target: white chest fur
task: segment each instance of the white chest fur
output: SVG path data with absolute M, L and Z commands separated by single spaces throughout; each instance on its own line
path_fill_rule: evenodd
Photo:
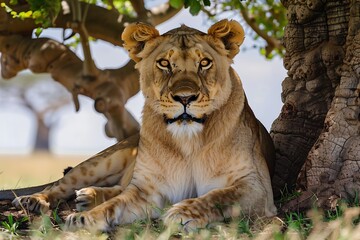
M 179 165 L 174 165 L 171 169 L 167 175 L 168 180 L 164 185 L 161 191 L 168 199 L 172 203 L 176 203 L 184 199 L 202 196 L 203 195 L 214 189 L 221 188 L 225 187 L 226 183 L 226 177 L 223 175 L 214 176 L 212 169 L 205 160 L 198 157 L 193 157 L 189 156 L 185 159 L 182 159 L 184 164 L 180 167 Z

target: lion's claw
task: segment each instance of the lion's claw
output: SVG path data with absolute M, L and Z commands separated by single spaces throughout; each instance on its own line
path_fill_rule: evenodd
M 80 212 L 92 209 L 93 207 L 97 205 L 96 200 L 96 192 L 93 188 L 89 187 L 87 188 L 85 188 L 78 190 L 75 191 L 76 195 L 75 204 L 76 202 L 76 210 Z
M 172 226 L 178 227 L 178 230 L 187 232 L 187 233 L 196 231 L 199 228 L 204 227 L 205 224 L 202 224 L 203 220 L 202 222 L 201 220 L 191 216 L 191 214 L 185 214 L 183 210 L 180 208 L 173 207 L 165 214 L 163 218 L 164 220 L 164 224 L 169 227 L 174 227 Z
M 70 215 L 66 218 L 65 227 L 65 229 L 69 231 L 75 231 L 76 229 L 83 228 L 85 228 L 84 227 L 88 229 L 92 226 L 89 223 L 89 221 L 85 220 L 85 218 L 84 214 L 75 213 Z
M 18 209 L 23 209 L 36 213 L 43 213 L 47 212 L 50 208 L 50 204 L 46 196 L 40 194 L 37 194 L 33 195 L 16 197 L 12 202 L 13 206 L 14 206 Z
M 88 212 L 76 213 L 70 214 L 66 219 L 65 226 L 65 230 L 70 231 L 75 231 L 79 229 L 85 229 L 92 233 L 104 232 L 108 231 L 110 227 L 107 221 L 105 216 L 96 212 L 86 211 Z

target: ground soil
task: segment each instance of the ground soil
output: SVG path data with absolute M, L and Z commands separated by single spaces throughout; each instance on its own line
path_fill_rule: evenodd
M 73 167 L 77 165 L 88 158 L 90 156 L 83 156 L 55 155 L 48 152 L 37 152 L 30 155 L 0 155 L 0 189 L 9 189 L 41 185 L 58 179 L 62 177 L 64 168 Z M 2 226 L 1 222 L 8 221 L 8 216 L 12 215 L 15 221 L 20 221 L 26 215 L 32 223 L 41 218 L 40 216 L 32 213 L 28 213 L 23 210 L 16 209 L 12 205 L 10 200 L 0 200 L 0 229 Z M 74 202 L 69 201 L 69 203 L 63 204 L 60 205 L 57 212 L 58 216 L 63 220 L 72 212 L 74 211 L 75 207 Z M 25 231 L 28 229 L 29 222 L 24 222 L 18 228 Z M 49 211 L 48 215 L 53 218 L 51 211 Z
M 26 237 L 30 237 L 34 228 L 34 226 L 42 221 L 43 216 L 36 214 L 27 212 L 27 211 L 17 209 L 12 205 L 10 200 L 2 200 L 0 203 L 0 223 L 4 222 L 8 222 L 8 215 L 12 215 L 14 222 L 20 223 L 16 231 L 20 236 Z M 72 203 L 69 204 L 61 204 L 57 211 L 57 216 L 60 217 L 62 224 L 65 220 L 70 213 L 74 212 L 75 205 Z M 59 229 L 58 220 L 55 219 L 52 210 L 45 214 L 48 215 L 52 225 L 54 229 Z M 22 221 L 25 217 L 29 220 Z M 0 224 L 0 228 L 3 226 Z M 0 231 L 1 233 L 1 228 Z

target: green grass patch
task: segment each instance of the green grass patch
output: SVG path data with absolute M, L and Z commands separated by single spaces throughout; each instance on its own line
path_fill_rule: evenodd
M 360 228 L 359 224 L 360 206 L 349 206 L 348 203 L 342 203 L 332 210 L 324 211 L 314 208 L 307 212 L 292 212 L 284 214 L 281 218 L 277 217 L 270 219 L 254 219 L 243 217 L 236 218 L 210 225 L 206 228 L 190 233 L 179 231 L 178 225 L 172 228 L 165 227 L 160 220 L 152 220 L 148 219 L 136 221 L 132 224 L 124 225 L 117 227 L 116 231 L 110 234 L 92 235 L 88 232 L 83 230 L 74 233 L 63 231 L 62 227 L 64 223 L 57 210 L 51 212 L 36 218 L 15 218 L 12 214 L 0 222 L 0 239 L 19 239 L 25 236 L 30 239 L 123 239 L 127 240 L 178 239 L 251 239 L 259 240 L 261 239 L 268 240 L 317 239 L 332 239 L 336 240 L 355 239 L 360 239 Z M 357 205 L 357 203 L 352 202 L 351 205 Z
M 25 216 L 19 219 L 15 219 L 15 217 L 11 214 L 7 216 L 7 220 L 3 221 L 0 222 L 2 227 L 4 230 L 6 232 L 12 235 L 18 236 L 19 234 L 19 230 L 21 226 L 29 221 L 29 218 Z

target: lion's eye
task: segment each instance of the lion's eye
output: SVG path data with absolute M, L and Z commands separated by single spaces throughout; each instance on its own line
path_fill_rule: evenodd
M 212 66 L 212 62 L 211 60 L 207 58 L 203 58 L 200 62 L 199 65 L 202 70 L 206 70 L 210 68 Z
M 157 67 L 158 67 L 163 70 L 171 70 L 170 62 L 168 60 L 164 59 L 161 59 L 157 61 Z

